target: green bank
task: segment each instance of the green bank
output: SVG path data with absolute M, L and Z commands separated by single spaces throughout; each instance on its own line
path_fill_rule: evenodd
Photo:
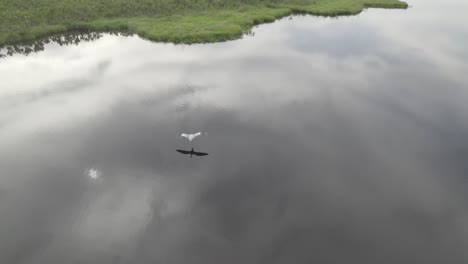
M 386 8 L 407 8 L 407 4 L 398 0 L 131 0 L 0 0 L 0 45 L 41 38 L 49 35 L 80 30 L 103 31 L 123 31 L 137 34 L 149 40 L 179 43 L 196 43 L 226 41 L 241 37 L 244 33 L 249 32 L 254 25 L 271 22 L 279 18 L 293 14 L 310 14 L 327 16 L 354 15 L 369 7 Z

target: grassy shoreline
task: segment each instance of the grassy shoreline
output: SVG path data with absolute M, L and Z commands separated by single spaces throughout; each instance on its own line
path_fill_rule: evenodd
M 383 8 L 407 8 L 407 4 L 398 0 L 136 0 L 132 1 L 120 0 L 0 0 L 0 46 L 25 41 L 29 41 L 56 34 L 79 30 L 94 31 L 123 31 L 131 33 L 135 33 L 144 38 L 155 41 L 181 43 L 200 43 L 226 41 L 240 38 L 256 25 L 269 22 L 293 14 L 309 14 L 325 16 L 353 15 L 358 14 L 364 9 L 372 7 Z

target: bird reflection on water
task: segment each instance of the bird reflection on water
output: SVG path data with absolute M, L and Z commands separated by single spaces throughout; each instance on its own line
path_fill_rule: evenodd
M 193 155 L 198 156 L 207 156 L 208 154 L 209 153 L 199 152 L 194 151 L 194 149 L 193 147 L 190 151 L 186 150 L 175 150 L 178 152 L 185 155 L 190 155 L 190 157 L 191 159 Z

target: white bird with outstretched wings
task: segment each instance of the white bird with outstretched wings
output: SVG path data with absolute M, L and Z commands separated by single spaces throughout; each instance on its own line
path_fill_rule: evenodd
M 187 134 L 185 133 L 181 134 L 181 137 L 185 137 L 186 138 L 190 141 L 203 134 L 200 132 L 192 134 Z

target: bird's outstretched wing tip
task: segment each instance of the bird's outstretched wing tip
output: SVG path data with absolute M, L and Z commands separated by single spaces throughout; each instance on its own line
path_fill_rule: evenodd
M 176 151 L 183 154 L 189 154 L 190 152 L 191 151 L 181 150 L 177 149 Z

